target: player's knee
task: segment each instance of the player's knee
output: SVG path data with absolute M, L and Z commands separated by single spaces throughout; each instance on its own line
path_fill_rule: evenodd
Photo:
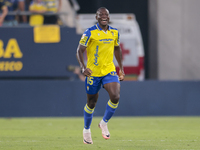
M 111 97 L 111 102 L 115 104 L 117 104 L 118 103 L 120 98 L 120 94 L 116 94 Z
M 96 106 L 96 102 L 90 102 L 87 104 L 90 109 L 92 109 Z

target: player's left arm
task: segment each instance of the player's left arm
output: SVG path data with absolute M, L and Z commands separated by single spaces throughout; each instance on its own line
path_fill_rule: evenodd
M 114 49 L 114 54 L 119 66 L 119 80 L 122 81 L 124 80 L 125 74 L 123 69 L 122 60 L 122 52 L 120 46 L 115 46 Z
M 2 15 L 0 15 L 0 27 L 2 25 L 5 18 L 8 12 L 8 10 L 7 6 L 4 5 L 2 8 Z

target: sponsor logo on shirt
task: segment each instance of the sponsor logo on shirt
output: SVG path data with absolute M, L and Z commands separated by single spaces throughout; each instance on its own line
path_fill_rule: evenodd
M 98 41 L 105 43 L 103 44 L 108 44 L 112 41 L 114 40 L 112 39 L 101 39 Z
M 99 55 L 98 54 L 99 48 L 98 44 L 96 47 L 96 53 L 94 55 L 95 57 L 94 61 L 95 61 L 94 63 L 97 67 L 98 65 L 98 61 L 97 63 Z

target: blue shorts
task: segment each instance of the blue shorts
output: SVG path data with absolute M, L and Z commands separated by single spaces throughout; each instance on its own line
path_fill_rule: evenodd
M 99 77 L 92 77 L 94 76 L 86 77 L 85 80 L 85 85 L 86 93 L 89 94 L 93 95 L 94 94 L 98 93 L 98 92 L 101 88 L 101 84 L 102 86 L 107 83 L 116 82 L 120 83 L 119 80 L 119 78 L 116 72 L 114 71 L 112 72 L 111 72 L 105 76 Z

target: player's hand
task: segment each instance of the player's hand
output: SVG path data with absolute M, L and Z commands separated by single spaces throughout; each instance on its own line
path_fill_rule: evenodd
M 91 76 L 92 72 L 89 68 L 85 68 L 85 70 L 83 67 L 82 71 L 83 75 L 87 77 Z
M 119 70 L 119 80 L 122 81 L 124 80 L 125 74 L 123 70 Z

